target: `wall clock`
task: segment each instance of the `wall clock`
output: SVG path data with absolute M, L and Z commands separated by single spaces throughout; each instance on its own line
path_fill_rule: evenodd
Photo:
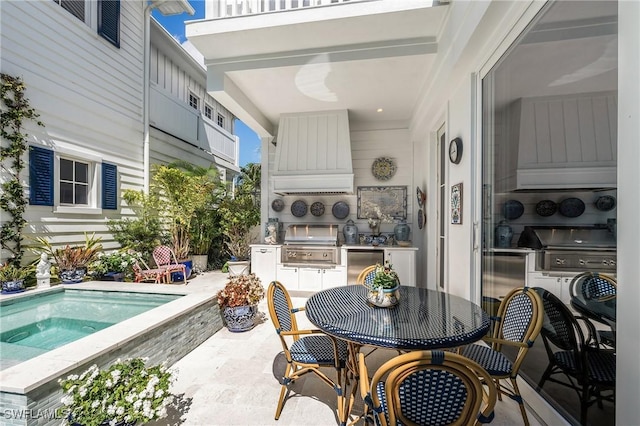
M 455 138 L 450 142 L 449 149 L 449 157 L 451 162 L 455 164 L 460 163 L 462 155 L 463 146 L 461 138 Z

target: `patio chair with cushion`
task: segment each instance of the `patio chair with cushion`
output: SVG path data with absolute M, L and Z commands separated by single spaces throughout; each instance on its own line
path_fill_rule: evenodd
M 164 282 L 165 274 L 165 270 L 161 268 L 151 268 L 141 259 L 135 261 L 133 265 L 134 274 L 135 274 L 134 280 L 136 283 L 153 281 L 155 283 L 160 283 Z
M 376 274 L 375 271 L 377 265 L 372 265 L 363 269 L 359 274 L 356 280 L 356 284 L 360 284 L 369 287 L 372 285 Z
M 283 352 L 287 362 L 275 416 L 276 421 L 280 417 L 290 385 L 296 380 L 307 373 L 312 373 L 333 389 L 335 390 L 337 399 L 338 419 L 344 419 L 345 401 L 343 393 L 343 385 L 346 381 L 346 373 L 347 345 L 344 341 L 333 338 L 316 329 L 298 329 L 295 313 L 304 311 L 304 307 L 294 309 L 290 296 L 284 285 L 277 281 L 272 281 L 267 292 L 267 299 L 270 316 L 282 344 Z M 332 380 L 323 368 L 334 369 L 336 379 Z
M 517 378 L 521 364 L 538 335 L 542 326 L 543 316 L 543 308 L 541 299 L 536 292 L 527 287 L 514 289 L 506 295 L 499 307 L 497 317 L 490 318 L 495 322 L 492 336 L 483 338 L 491 347 L 481 344 L 474 344 L 463 347 L 461 354 L 475 361 L 488 371 L 494 380 L 498 391 L 498 399 L 501 399 L 502 392 L 518 402 L 525 426 L 529 424 L 522 398 L 517 383 Z M 518 348 L 514 361 L 510 360 L 502 351 L 507 346 Z M 500 383 L 500 379 L 509 379 L 511 383 L 511 390 Z
M 185 284 L 187 284 L 186 266 L 182 263 L 178 263 L 177 259 L 174 252 L 170 247 L 163 245 L 154 248 L 152 255 L 158 268 L 163 269 L 165 276 L 164 281 L 168 283 L 172 282 L 171 274 L 175 272 L 181 272 Z
M 598 342 L 594 341 L 595 328 L 588 318 L 581 316 L 575 317 L 565 304 L 553 294 L 541 288 L 534 288 L 541 296 L 544 307 L 544 322 L 541 334 L 549 360 L 549 364 L 542 376 L 537 388 L 538 392 L 548 380 L 549 381 L 574 389 L 579 397 L 581 409 L 580 416 L 581 424 L 586 424 L 588 407 L 595 402 L 602 408 L 602 400 L 614 401 L 616 365 L 616 359 L 614 351 L 600 348 Z M 556 378 L 557 374 L 564 375 L 566 381 Z M 578 322 L 578 318 L 584 323 L 584 328 Z M 603 392 L 607 392 L 608 396 L 603 396 Z
M 571 299 L 580 294 L 586 300 L 596 300 L 603 301 L 617 297 L 617 284 L 614 278 L 607 275 L 593 272 L 584 272 L 575 276 L 572 280 L 570 286 Z M 599 344 L 611 347 L 615 347 L 615 334 L 613 330 L 598 330 L 595 336 Z
M 494 416 L 493 411 L 497 397 L 497 390 L 489 374 L 478 364 L 458 354 L 439 351 L 415 351 L 400 355 L 386 362 L 374 374 L 370 384 L 363 353 L 359 353 L 360 383 L 361 394 L 367 408 L 373 410 L 376 425 L 474 425 L 491 422 Z

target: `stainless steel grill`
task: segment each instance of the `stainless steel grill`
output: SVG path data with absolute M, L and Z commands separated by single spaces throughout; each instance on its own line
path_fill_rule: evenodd
M 559 227 L 525 227 L 518 242 L 518 246 L 532 248 L 538 250 L 536 258 L 536 268 L 545 271 L 590 271 L 615 272 L 617 265 L 616 238 L 605 226 Z
M 338 244 L 338 225 L 289 225 L 285 233 L 284 245 L 281 251 L 281 263 L 287 265 L 293 265 L 301 267 L 322 267 L 329 268 L 334 267 L 340 262 Z

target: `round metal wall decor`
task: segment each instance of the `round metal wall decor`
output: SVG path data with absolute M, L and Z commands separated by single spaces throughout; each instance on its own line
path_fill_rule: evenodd
M 325 207 L 323 203 L 321 202 L 315 202 L 311 204 L 310 210 L 313 216 L 321 216 L 323 215 L 325 211 Z
M 503 216 L 508 220 L 513 220 L 517 219 L 523 215 L 524 211 L 524 205 L 520 201 L 516 200 L 507 200 L 503 205 Z
M 616 198 L 610 195 L 604 195 L 606 196 L 601 196 L 596 200 L 595 204 L 596 208 L 600 211 L 609 211 L 613 209 L 616 205 Z
M 581 199 L 573 197 L 564 199 L 560 202 L 559 207 L 559 211 L 562 216 L 573 218 L 578 217 L 584 213 L 585 209 L 585 204 Z
M 332 208 L 332 213 L 334 217 L 338 219 L 342 219 L 346 218 L 349 214 L 350 208 L 349 210 L 349 206 L 346 202 L 342 201 L 339 201 L 334 204 Z
M 372 167 L 372 173 L 375 178 L 379 180 L 385 181 L 393 177 L 397 169 L 397 168 L 392 158 L 380 157 L 373 161 Z
M 285 202 L 281 199 L 280 198 L 273 200 L 272 205 L 271 205 L 273 210 L 277 212 L 279 212 L 283 210 L 285 206 L 284 203 Z
M 556 213 L 558 207 L 557 203 L 551 200 L 540 200 L 536 205 L 536 213 L 543 217 L 547 217 L 551 216 Z
M 302 217 L 306 215 L 307 213 L 308 208 L 306 203 L 302 200 L 295 200 L 291 206 L 291 212 L 293 216 L 298 217 Z

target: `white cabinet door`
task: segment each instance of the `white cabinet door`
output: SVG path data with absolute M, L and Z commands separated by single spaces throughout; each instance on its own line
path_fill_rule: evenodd
M 527 278 L 527 287 L 538 287 L 543 288 L 556 296 L 561 299 L 563 298 L 563 285 L 561 277 L 556 277 L 543 274 L 539 272 L 529 272 Z
M 322 289 L 322 285 L 323 273 L 324 269 L 320 268 L 299 268 L 299 289 L 306 291 L 318 291 Z
M 391 249 L 385 249 L 385 264 L 388 260 L 398 275 L 401 284 L 407 286 L 416 286 L 415 255 L 415 250 Z
M 298 290 L 299 284 L 299 268 L 295 267 L 289 267 L 278 265 L 276 272 L 276 276 L 277 280 L 287 288 L 287 290 Z
M 322 276 L 322 289 L 324 289 L 346 285 L 346 267 L 337 267 L 330 269 L 323 269 Z
M 271 281 L 276 280 L 276 264 L 277 262 L 276 247 L 262 246 L 251 247 L 251 272 L 256 274 L 261 280 L 263 285 L 267 287 Z

